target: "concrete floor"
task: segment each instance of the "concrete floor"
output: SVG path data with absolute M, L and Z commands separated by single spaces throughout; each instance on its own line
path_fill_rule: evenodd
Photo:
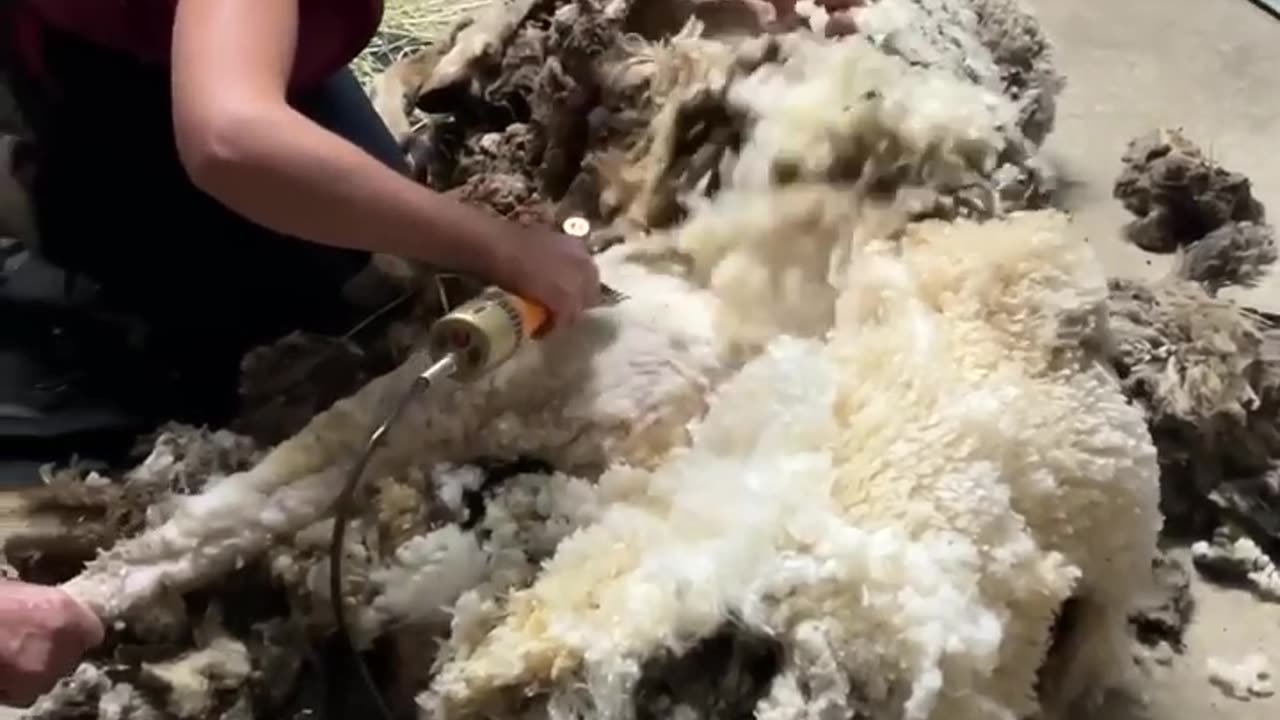
M 1076 213 L 1078 230 L 1098 243 L 1099 250 L 1114 273 L 1151 275 L 1162 272 L 1168 264 L 1119 240 L 1119 228 L 1129 217 L 1109 194 L 1128 140 L 1160 126 L 1182 127 L 1191 138 L 1224 164 L 1253 178 L 1256 194 L 1278 217 L 1280 200 L 1280 88 L 1280 23 L 1246 0 L 1028 0 L 1056 45 L 1059 66 L 1069 84 L 1060 102 L 1057 128 L 1047 145 L 1067 185 L 1067 207 Z M 1249 300 L 1270 309 L 1280 309 L 1280 279 L 1280 275 L 1249 294 Z
M 1151 256 L 1124 242 L 1118 230 L 1129 217 L 1109 194 L 1126 144 L 1131 138 L 1161 126 L 1178 126 L 1228 168 L 1242 172 L 1253 180 L 1257 197 L 1271 209 L 1273 219 L 1280 218 L 1280 56 L 1280 22 L 1245 0 L 1027 0 L 1056 44 L 1059 66 L 1069 82 L 1060 103 L 1058 126 L 1047 147 L 1068 186 L 1064 199 L 1076 218 L 1076 229 L 1093 243 L 1113 274 L 1152 276 L 1166 271 L 1169 258 Z M 1228 699 L 1209 684 L 1204 664 L 1213 655 L 1235 662 L 1256 651 L 1268 654 L 1274 670 L 1280 671 L 1280 605 L 1262 605 L 1246 594 L 1213 588 L 1196 581 L 1198 612 L 1189 633 L 1187 652 L 1133 687 L 1134 695 L 1145 695 L 1147 702 L 1115 701 L 1104 714 L 1088 714 L 1088 720 L 1268 720 L 1280 717 L 1280 698 L 1244 702 Z M 1280 272 L 1240 299 L 1268 310 L 1280 310 Z
M 1280 215 L 1280 23 L 1244 0 L 1027 0 L 1038 12 L 1048 32 L 1058 45 L 1059 65 L 1070 83 L 1060 105 L 1058 127 L 1048 147 L 1069 187 L 1066 206 L 1076 215 L 1076 228 L 1094 243 L 1114 274 L 1159 274 L 1168 263 L 1125 244 L 1117 232 L 1127 217 L 1109 193 L 1126 143 L 1133 137 L 1161 125 L 1180 126 L 1229 167 L 1252 177 L 1258 197 Z M 1280 716 L 1279 700 L 1244 703 L 1225 699 L 1207 684 L 1203 658 L 1216 654 L 1236 660 L 1255 650 L 1270 651 L 1272 663 L 1280 670 L 1280 606 L 1261 606 L 1246 596 L 1199 587 L 1200 613 L 1191 633 L 1189 653 L 1138 689 L 1150 697 L 1149 707 L 1118 703 L 1107 717 L 1123 720 L 1272 720 Z M 1246 297 L 1250 303 L 1280 311 L 1279 274 Z M 0 720 L 10 716 L 0 709 Z

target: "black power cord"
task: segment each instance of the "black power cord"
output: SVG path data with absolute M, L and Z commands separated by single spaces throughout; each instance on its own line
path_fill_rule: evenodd
M 1276 19 L 1280 19 L 1280 0 L 1249 0 L 1256 6 Z
M 329 589 L 336 630 L 339 638 L 349 651 L 367 691 L 372 696 L 381 720 L 394 720 L 394 716 L 383 698 L 380 690 L 367 665 L 353 642 L 344 607 L 342 587 L 342 568 L 346 531 L 355 508 L 355 495 L 362 476 L 374 454 L 381 446 L 390 428 L 394 426 L 413 399 L 431 386 L 430 379 L 419 375 L 409 389 L 402 394 L 390 414 L 370 433 L 365 447 L 348 474 L 340 494 L 335 502 L 333 528 L 331 538 L 329 564 Z M 331 720 L 338 720 L 336 697 L 331 696 L 325 716 Z

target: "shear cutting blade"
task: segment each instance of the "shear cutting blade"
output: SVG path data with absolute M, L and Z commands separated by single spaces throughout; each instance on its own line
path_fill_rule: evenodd
M 602 283 L 600 289 L 603 304 L 609 306 L 615 306 L 629 298 L 626 294 L 612 288 L 607 285 Z

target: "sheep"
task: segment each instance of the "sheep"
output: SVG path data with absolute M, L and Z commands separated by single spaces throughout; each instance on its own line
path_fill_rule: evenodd
M 831 42 L 799 35 L 785 40 L 785 64 L 762 67 L 730 90 L 736 104 L 760 114 L 732 176 L 735 189 L 701 205 L 685 225 L 606 253 L 600 260 L 603 279 L 634 298 L 618 308 L 600 311 L 582 329 L 533 345 L 483 384 L 439 387 L 414 408 L 367 472 L 377 478 L 421 456 L 452 463 L 483 455 L 540 454 L 564 472 L 593 475 L 613 461 L 650 466 L 683 435 L 683 424 L 697 416 L 714 381 L 758 351 L 771 330 L 745 320 L 751 314 L 794 322 L 807 318 L 799 290 L 817 292 L 809 330 L 827 321 L 831 304 L 822 300 L 826 254 L 843 252 L 843 231 L 875 232 L 870 204 L 861 199 L 885 170 L 935 184 L 941 193 L 982 181 L 982 171 L 993 167 L 1005 139 L 998 127 L 1010 111 L 998 95 L 884 55 L 860 37 Z M 184 503 L 164 525 L 112 549 L 68 585 L 98 611 L 113 618 L 167 586 L 185 587 L 233 566 L 237 558 L 262 550 L 272 538 L 307 527 L 327 511 L 367 431 L 425 367 L 421 355 L 315 418 L 301 434 L 275 448 L 257 467 L 216 484 Z M 771 187 L 777 166 L 817 154 L 832 144 L 841 149 L 826 165 L 804 166 L 796 178 L 812 186 L 827 177 L 834 185 L 811 192 Z M 767 249 L 772 238 L 798 231 L 811 235 L 812 256 L 784 259 Z M 764 101 L 788 79 L 823 66 L 834 69 L 797 86 L 771 109 Z M 687 275 L 651 263 L 670 251 L 693 261 Z M 853 167 L 867 168 L 859 184 L 831 173 Z M 724 279 L 755 277 L 764 284 L 727 288 Z M 765 303 L 770 275 L 789 278 Z M 930 92 L 946 92 L 948 103 L 920 102 Z M 842 104 L 813 104 L 814 97 L 833 94 Z M 744 211 L 750 206 L 780 209 L 780 215 Z M 794 288 L 797 271 L 814 277 Z M 696 72 L 686 83 L 704 81 Z
M 587 326 L 529 349 L 478 388 L 442 387 L 417 407 L 382 461 L 384 473 L 413 452 L 456 461 L 486 450 L 542 453 L 558 466 L 599 480 L 595 521 L 565 539 L 532 585 L 511 595 L 492 630 L 456 636 L 423 703 L 447 717 L 462 716 L 527 687 L 550 687 L 549 708 L 579 705 L 582 679 L 599 717 L 623 710 L 644 661 L 663 649 L 680 651 L 730 619 L 778 639 L 792 654 L 758 709 L 769 717 L 797 717 L 828 702 L 883 718 L 1020 717 L 1039 709 L 1035 675 L 1045 661 L 1055 615 L 1070 598 L 1083 610 L 1051 691 L 1064 703 L 1117 673 L 1126 650 L 1124 618 L 1152 558 L 1159 525 L 1155 453 L 1141 413 L 1127 403 L 1099 355 L 1106 349 L 1105 283 L 1086 245 L 1065 238 L 1060 215 L 1032 213 L 996 221 L 913 224 L 899 235 L 859 240 L 843 257 L 830 331 L 779 333 L 753 354 L 724 345 L 718 295 L 647 267 L 643 249 L 620 246 L 604 257 L 605 278 L 638 299 L 598 313 Z M 411 363 L 324 414 L 252 469 L 184 502 L 164 526 L 112 549 L 66 587 L 105 616 L 117 616 L 165 589 L 182 589 L 213 576 L 280 535 L 310 524 L 328 509 L 362 428 L 419 367 Z M 800 687 L 844 687 L 841 696 L 805 697 Z M 814 666 L 804 660 L 816 649 L 829 653 L 835 664 Z M 548 408 L 554 390 L 570 392 Z
M 554 718 L 575 707 L 594 717 L 625 717 L 645 662 L 665 652 L 681 653 L 728 622 L 780 641 L 789 658 L 757 711 L 770 718 L 813 716 L 824 709 L 879 718 L 1019 718 L 1062 706 L 1120 676 L 1128 655 L 1126 615 L 1152 563 L 1159 526 L 1157 458 L 1141 412 L 1127 403 L 1101 354 L 1107 343 L 1105 279 L 1086 244 L 1067 238 L 1057 213 L 1033 213 L 985 223 L 911 225 L 899 239 L 867 241 L 850 254 L 828 339 L 781 334 L 713 395 L 708 413 L 691 429 L 692 442 L 652 470 L 617 464 L 598 481 L 604 507 L 597 521 L 565 540 L 532 585 L 511 595 L 497 625 L 480 641 L 454 647 L 422 701 L 430 717 L 503 716 L 536 687 Z M 1050 686 L 1037 696 L 1037 672 L 1045 662 L 1056 616 L 1070 598 L 1078 602 L 1078 624 Z M 817 643 L 836 661 L 812 666 L 801 649 Z M 838 695 L 807 695 L 801 688 L 844 688 Z

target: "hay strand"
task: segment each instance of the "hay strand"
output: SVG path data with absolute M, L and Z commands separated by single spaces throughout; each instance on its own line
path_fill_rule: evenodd
M 353 61 L 352 68 L 363 85 L 368 89 L 373 78 L 392 64 L 428 46 L 445 41 L 459 23 L 494 0 L 388 0 L 380 29 L 363 53 Z

